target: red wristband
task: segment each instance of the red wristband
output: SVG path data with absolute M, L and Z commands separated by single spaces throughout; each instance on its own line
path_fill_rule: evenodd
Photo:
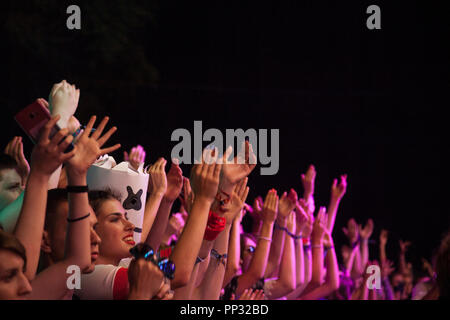
M 205 231 L 204 238 L 205 240 L 212 241 L 216 239 L 220 232 L 221 232 L 225 229 L 226 221 L 225 217 L 221 217 L 214 212 L 210 210 L 206 229 Z

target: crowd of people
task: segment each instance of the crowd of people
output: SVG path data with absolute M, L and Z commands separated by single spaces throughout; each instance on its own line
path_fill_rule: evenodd
M 302 193 L 272 189 L 251 201 L 247 199 L 256 158 L 249 142 L 244 142 L 238 154 L 233 159 L 231 147 L 220 157 L 218 148 L 210 147 L 203 150 L 202 159 L 192 166 L 190 174 L 184 175 L 175 158 L 166 173 L 167 160 L 161 158 L 144 170 L 149 176 L 140 244 L 136 244 L 133 238 L 136 227 L 128 218 L 123 201 L 113 187 L 92 191 L 86 181 L 89 169 L 100 157 L 121 148 L 119 144 L 107 147 L 108 141 L 118 128 L 106 129 L 110 118 L 104 117 L 94 129 L 97 120 L 94 115 L 83 128 L 74 115 L 78 106 L 79 89 L 63 80 L 51 89 L 48 106 L 52 116 L 43 128 L 28 160 L 24 154 L 22 137 L 13 137 L 0 157 L 0 299 L 91 299 L 274 300 L 316 300 L 320 299 L 365 300 L 448 299 L 450 295 L 450 234 L 445 235 L 431 262 L 423 261 L 423 273 L 417 274 L 405 257 L 411 242 L 400 240 L 398 261 L 388 261 L 386 250 L 389 234 L 383 229 L 378 236 L 379 257 L 369 251 L 369 239 L 373 237 L 374 223 L 370 218 L 363 227 L 351 218 L 343 230 L 334 230 L 339 205 L 347 190 L 347 175 L 333 181 L 328 206 L 316 207 L 314 193 L 316 170 L 312 164 L 300 178 L 303 188 Z M 140 168 L 145 161 L 145 149 L 138 145 L 123 155 L 130 168 Z M 79 286 L 69 286 L 73 265 L 82 270 Z M 347 242 L 336 249 L 333 232 L 344 232 Z M 242 221 L 247 214 L 252 223 L 251 229 L 245 231 Z M 57 123 L 59 131 L 51 133 Z M 167 259 L 172 269 L 167 272 Z

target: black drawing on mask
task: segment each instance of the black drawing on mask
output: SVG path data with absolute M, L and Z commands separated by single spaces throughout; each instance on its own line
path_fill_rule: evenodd
M 143 191 L 142 189 L 138 189 L 140 190 L 135 194 L 130 186 L 127 186 L 127 190 L 128 194 L 127 198 L 124 200 L 123 204 L 123 208 L 126 210 L 131 210 L 129 209 L 135 210 L 137 211 L 141 209 L 142 205 L 141 198 Z

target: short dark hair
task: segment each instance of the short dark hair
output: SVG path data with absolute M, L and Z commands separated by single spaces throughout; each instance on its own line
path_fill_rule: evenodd
M 2 170 L 9 169 L 13 169 L 17 171 L 17 164 L 16 160 L 7 154 L 1 153 L 0 154 L 0 171 Z M 2 179 L 0 174 L 0 180 Z
M 48 190 L 47 197 L 47 203 L 45 221 L 44 228 L 46 231 L 50 227 L 51 223 L 55 221 L 54 216 L 55 213 L 59 204 L 64 202 L 68 202 L 68 194 L 66 189 L 62 188 L 54 188 L 56 189 L 52 189 Z
M 98 210 L 105 201 L 110 200 L 114 200 L 114 199 L 120 202 L 121 204 L 121 197 L 119 193 L 110 188 L 106 188 L 102 190 L 93 190 L 89 191 L 88 195 L 89 199 L 89 202 L 96 215 Z
M 23 245 L 21 243 L 15 236 L 0 229 L 0 249 L 7 250 L 8 250 L 18 255 L 23 259 L 24 263 L 24 270 L 26 270 L 26 264 L 27 262 L 25 249 Z

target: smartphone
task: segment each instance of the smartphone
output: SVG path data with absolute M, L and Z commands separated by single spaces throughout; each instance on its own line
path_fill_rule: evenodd
M 14 119 L 35 145 L 38 142 L 39 138 L 40 131 L 51 118 L 50 112 L 43 102 L 43 99 L 37 99 L 36 101 L 29 105 L 25 108 L 15 115 Z M 49 137 L 51 139 L 60 129 L 56 124 L 51 130 Z M 74 147 L 73 142 L 66 148 L 65 152 L 70 152 Z

